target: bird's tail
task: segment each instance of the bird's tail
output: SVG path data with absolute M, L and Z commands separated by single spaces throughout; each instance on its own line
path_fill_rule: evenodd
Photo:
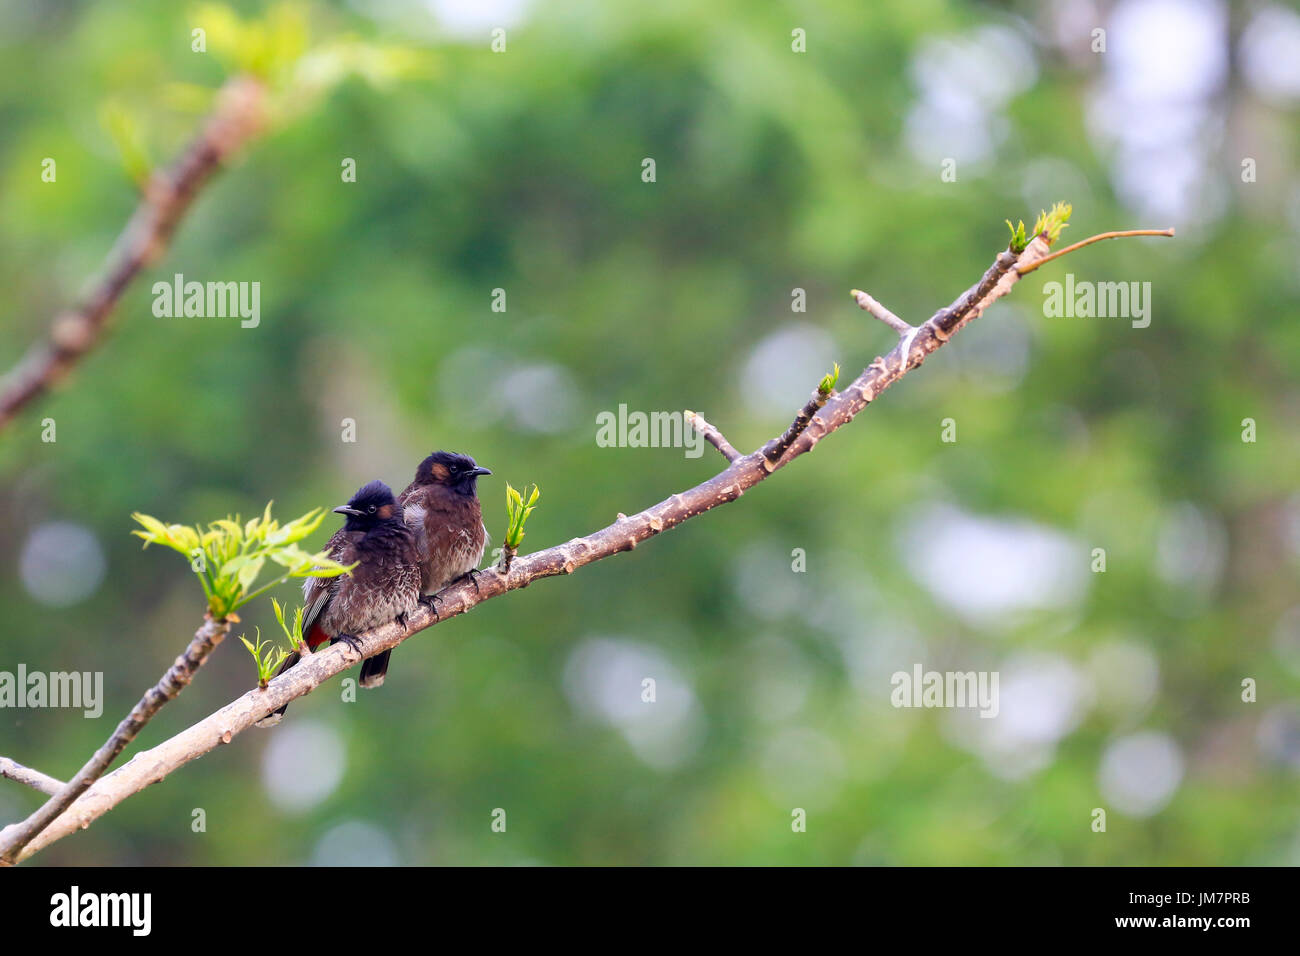
M 361 687 L 371 689 L 381 686 L 384 682 L 392 650 L 386 650 L 365 660 L 362 664 L 359 681 Z
M 286 704 L 255 723 L 257 727 L 268 728 L 274 726 L 279 723 L 287 709 L 288 704 Z M 300 654 L 295 651 L 289 654 L 273 676 L 278 677 L 300 660 Z

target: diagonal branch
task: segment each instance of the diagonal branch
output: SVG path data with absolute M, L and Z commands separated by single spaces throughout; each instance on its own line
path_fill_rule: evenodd
M 1021 270 L 1049 255 L 1049 244 L 1037 236 L 1019 256 L 1009 251 L 1002 252 L 982 278 L 950 305 L 907 333 L 889 354 L 875 359 L 843 392 L 826 394 L 824 404 L 800 426 L 801 413 L 786 435 L 749 454 L 735 458 L 720 474 L 631 516 L 620 514 L 615 522 L 591 534 L 514 560 L 508 571 L 498 566 L 481 571 L 473 581 L 463 579 L 440 592 L 437 616 L 423 604 L 408 615 L 404 626 L 394 621 L 357 635 L 361 653 L 342 642 L 307 658 L 263 688 L 251 691 L 100 779 L 21 851 L 20 860 L 96 820 L 123 800 L 232 739 L 266 715 L 315 688 L 364 658 L 399 645 L 413 634 L 471 610 L 478 604 L 548 577 L 572 573 L 590 563 L 621 553 L 690 519 L 736 499 L 849 422 L 876 397 L 1014 286 Z M 779 446 L 782 450 L 773 458 L 767 453 Z M 12 828 L 0 832 L 1 843 Z
M 174 230 L 200 191 L 216 170 L 264 127 L 264 89 L 258 81 L 243 76 L 227 83 L 218 93 L 215 109 L 200 134 L 168 170 L 154 174 L 145 185 L 141 203 L 111 249 L 102 272 L 79 304 L 55 318 L 46 339 L 33 345 L 26 355 L 0 382 L 0 431 L 28 404 L 61 381 L 102 336 L 111 313 L 135 276 L 162 255 Z
M 211 653 L 227 634 L 231 623 L 226 619 L 215 620 L 209 617 L 196 633 L 185 651 L 173 664 L 154 687 L 150 688 L 108 739 L 68 783 L 58 785 L 48 801 L 24 821 L 0 831 L 0 865 L 15 863 L 25 846 L 69 807 L 104 773 L 114 760 L 161 708 L 181 692 Z

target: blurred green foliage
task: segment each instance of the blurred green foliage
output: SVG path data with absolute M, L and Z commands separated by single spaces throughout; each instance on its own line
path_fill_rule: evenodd
M 325 858 L 322 836 L 357 820 L 389 840 L 389 858 L 401 863 L 633 863 L 1202 864 L 1297 861 L 1295 740 L 1271 749 L 1269 727 L 1293 728 L 1298 671 L 1283 658 L 1296 597 L 1300 334 L 1296 313 L 1295 118 L 1234 88 L 1229 119 L 1278 116 L 1279 159 L 1257 183 L 1240 183 L 1234 141 L 1213 153 L 1219 210 L 1195 223 L 1138 221 L 1114 196 L 1110 151 L 1087 125 L 1087 95 L 1104 61 L 1061 55 L 1036 3 L 600 3 L 540 0 L 495 54 L 488 36 L 441 37 L 427 8 L 373 22 L 347 3 L 300 7 L 315 47 L 359 37 L 401 80 L 379 88 L 354 75 L 281 123 L 201 197 L 164 260 L 125 295 L 111 333 L 66 386 L 0 435 L 1 668 L 104 671 L 107 702 L 100 722 L 71 711 L 0 711 L 0 753 L 66 778 L 184 645 L 205 609 L 186 568 L 141 555 L 128 536 L 133 511 L 206 518 L 277 501 L 291 513 L 340 502 L 367 479 L 405 485 L 421 457 L 440 447 L 469 453 L 496 473 L 481 484 L 488 530 L 499 545 L 507 524 L 497 480 L 545 484 L 549 500 L 527 528 L 532 549 L 584 534 L 712 475 L 723 461 L 663 448 L 597 448 L 594 421 L 599 410 L 696 408 L 744 452 L 780 433 L 832 360 L 858 370 L 895 343 L 844 294 L 860 285 L 908 320 L 924 319 L 975 281 L 1007 241 L 1002 225 L 1068 196 L 1077 233 L 1176 224 L 1180 238 L 1102 243 L 1042 269 L 843 431 L 739 501 L 581 573 L 491 601 L 402 645 L 383 689 L 344 704 L 336 683 L 297 703 L 279 728 L 244 735 L 38 856 L 39 864 L 299 862 Z M 196 10 L 151 0 L 134 4 L 0 3 L 0 279 L 6 368 L 94 272 L 136 203 L 141 170 L 183 147 L 229 67 L 190 48 Z M 1092 674 L 1099 647 L 1140 647 L 1158 666 L 1157 692 L 1145 708 L 1108 710 L 1105 680 L 1027 773 L 1008 773 L 960 742 L 947 712 L 890 707 L 888 673 L 896 668 L 999 669 L 1028 653 Z M 937 504 L 1054 529 L 1108 556 L 1075 602 L 978 623 L 944 603 L 909 570 L 907 522 Z M 984 160 L 958 163 L 955 183 L 908 147 L 908 115 L 926 80 L 915 59 L 931 39 L 969 34 L 992 23 L 1033 35 L 1038 73 L 996 113 L 1000 137 Z M 1105 835 L 1090 830 L 1108 746 L 1139 729 L 1170 735 L 1185 761 L 1176 794 L 1152 817 L 1111 810 Z M 39 603 L 24 586 L 22 556 L 33 529 L 54 521 L 85 524 L 105 549 L 106 576 L 90 598 L 62 608 Z M 325 796 L 258 812 L 275 738 L 320 726 L 342 741 L 342 777 Z M 148 285 L 177 271 L 193 278 L 262 282 L 262 323 L 153 317 Z M 1042 317 L 1041 287 L 1070 271 L 1082 280 L 1151 282 L 1155 322 Z M 228 646 L 139 739 L 153 745 L 250 688 L 248 660 Z M 791 327 L 798 340 L 821 344 L 787 381 L 748 364 L 757 345 Z M 1209 531 L 1184 549 L 1220 548 L 1218 573 L 1191 579 L 1160 571 L 1185 556 L 1170 523 Z M 4 784 L 0 820 L 29 813 L 39 795 Z M 243 620 L 274 627 L 270 602 L 257 602 Z M 658 677 L 658 702 L 642 703 L 642 677 Z M 1241 702 L 1242 678 L 1258 680 L 1259 703 Z M 808 809 L 807 833 L 791 833 L 793 807 Z M 57 158 L 57 183 L 40 181 L 42 158 Z M 792 28 L 807 30 L 807 54 L 791 52 Z M 941 442 L 940 422 L 956 419 L 960 441 Z M 493 808 L 507 809 L 507 833 L 490 831 Z M 1242 443 L 1242 419 L 1258 422 L 1258 442 Z M 792 289 L 806 291 L 807 313 L 791 313 Z M 57 442 L 40 441 L 43 418 L 57 422 Z M 656 159 L 656 182 L 641 181 L 643 158 Z M 593 690 L 590 673 L 625 682 Z

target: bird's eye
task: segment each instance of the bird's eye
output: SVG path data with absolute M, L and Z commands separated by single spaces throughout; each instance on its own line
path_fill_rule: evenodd
M 368 512 L 372 514 L 376 513 L 376 506 L 372 504 L 368 508 Z

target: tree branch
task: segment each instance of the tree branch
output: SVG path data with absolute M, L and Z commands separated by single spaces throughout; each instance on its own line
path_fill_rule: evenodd
M 196 633 L 185 651 L 121 722 L 110 737 L 68 783 L 60 785 L 47 802 L 25 820 L 0 831 L 0 866 L 18 861 L 23 848 L 56 819 L 101 776 L 113 761 L 162 707 L 177 696 L 188 685 L 199 668 L 228 632 L 230 624 L 227 619 L 215 620 L 209 617 Z
M 39 771 L 24 766 L 9 758 L 0 756 L 0 777 L 8 778 L 47 794 L 53 795 L 64 787 L 64 783 Z
M 33 345 L 24 358 L 0 381 L 0 430 L 7 426 L 25 406 L 61 381 L 102 336 L 110 315 L 133 278 L 164 253 L 170 237 L 202 187 L 225 161 L 263 128 L 265 91 L 258 81 L 243 76 L 229 81 L 218 93 L 215 109 L 198 137 L 168 170 L 153 174 L 144 187 L 142 201 L 110 251 L 101 274 L 79 304 L 54 319 L 46 339 Z
M 423 604 L 407 615 L 405 627 L 394 621 L 357 635 L 361 653 L 342 642 L 302 660 L 263 689 L 253 690 L 100 779 L 19 853 L 20 861 L 79 828 L 84 828 L 128 797 L 223 744 L 265 716 L 369 656 L 394 647 L 416 633 L 471 610 L 480 603 L 548 577 L 572 573 L 586 565 L 636 547 L 640 543 L 697 516 L 736 499 L 771 474 L 815 448 L 822 439 L 849 422 L 876 397 L 1014 286 L 1023 270 L 1051 253 L 1042 236 L 1034 238 L 1019 256 L 1005 250 L 982 278 L 949 306 L 905 334 L 887 355 L 877 358 L 842 392 L 814 396 L 784 435 L 748 455 L 736 457 L 721 473 L 688 490 L 674 495 L 630 517 L 621 513 L 615 522 L 591 534 L 514 560 L 508 571 L 499 565 L 480 572 L 474 582 L 465 578 L 440 592 L 437 617 Z M 818 397 L 825 401 L 804 417 Z M 0 841 L 6 840 L 12 827 L 0 832 Z

